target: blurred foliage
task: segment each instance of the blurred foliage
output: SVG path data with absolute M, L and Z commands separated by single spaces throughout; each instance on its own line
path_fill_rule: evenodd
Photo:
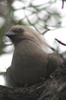
M 4 48 L 6 47 L 5 40 L 5 32 L 7 32 L 11 26 L 16 24 L 25 25 L 30 25 L 32 26 L 38 31 L 42 34 L 44 34 L 48 31 L 53 30 L 60 27 L 61 25 L 61 17 L 60 13 L 57 9 L 53 7 L 53 4 L 57 1 L 55 0 L 51 0 L 45 3 L 39 5 L 39 4 L 37 5 L 33 2 L 36 0 L 31 0 L 28 4 L 28 0 L 0 0 L 0 55 L 4 53 L 5 53 L 5 52 Z

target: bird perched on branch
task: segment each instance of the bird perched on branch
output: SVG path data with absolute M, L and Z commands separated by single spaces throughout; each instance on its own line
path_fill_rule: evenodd
M 8 81 L 8 86 L 12 87 L 16 87 L 29 86 L 37 83 L 41 81 L 43 77 L 44 78 L 47 79 L 50 75 L 51 74 L 55 71 L 57 67 L 62 65 L 63 61 L 60 57 L 54 54 L 48 54 L 46 50 L 46 48 L 50 48 L 51 50 L 51 48 L 45 41 L 40 34 L 35 31 L 32 29 L 26 26 L 18 25 L 16 25 L 12 27 L 6 34 L 6 36 L 8 36 L 10 38 L 14 45 L 14 52 L 12 61 L 11 66 L 7 69 L 6 73 L 7 83 Z

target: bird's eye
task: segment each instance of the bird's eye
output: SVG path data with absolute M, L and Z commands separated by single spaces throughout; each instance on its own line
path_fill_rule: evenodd
M 19 33 L 24 32 L 24 29 L 20 28 L 18 29 L 13 30 L 13 32 L 15 32 Z

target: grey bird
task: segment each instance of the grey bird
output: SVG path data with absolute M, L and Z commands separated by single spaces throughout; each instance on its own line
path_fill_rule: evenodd
M 36 84 L 42 81 L 43 78 L 46 79 L 51 76 L 49 75 L 51 74 L 55 71 L 57 67 L 62 66 L 63 62 L 63 61 L 59 56 L 55 54 L 51 54 L 47 53 L 47 49 L 51 49 L 51 48 L 45 41 L 42 36 L 43 35 L 41 35 L 32 29 L 27 26 L 20 25 L 16 25 L 12 27 L 6 34 L 6 36 L 8 36 L 10 38 L 14 45 L 14 50 L 13 57 L 11 65 L 7 70 L 6 72 L 6 76 L 7 82 L 9 87 L 17 87 L 30 86 L 34 84 Z

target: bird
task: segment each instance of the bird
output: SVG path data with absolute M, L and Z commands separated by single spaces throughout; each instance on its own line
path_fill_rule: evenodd
M 14 51 L 12 61 L 10 67 L 7 68 L 6 73 L 7 86 L 12 87 L 19 87 L 30 86 L 38 83 L 42 81 L 42 79 L 48 79 L 48 76 L 49 78 L 51 74 L 55 71 L 57 67 L 62 66 L 63 62 L 62 58 L 58 55 L 54 54 L 49 54 L 47 51 L 47 49 L 52 49 L 52 47 L 48 45 L 44 39 L 43 39 L 42 35 L 41 35 L 33 29 L 28 26 L 20 25 L 15 25 L 11 27 L 7 33 L 6 31 L 6 36 L 8 36 L 11 40 L 14 45 Z

